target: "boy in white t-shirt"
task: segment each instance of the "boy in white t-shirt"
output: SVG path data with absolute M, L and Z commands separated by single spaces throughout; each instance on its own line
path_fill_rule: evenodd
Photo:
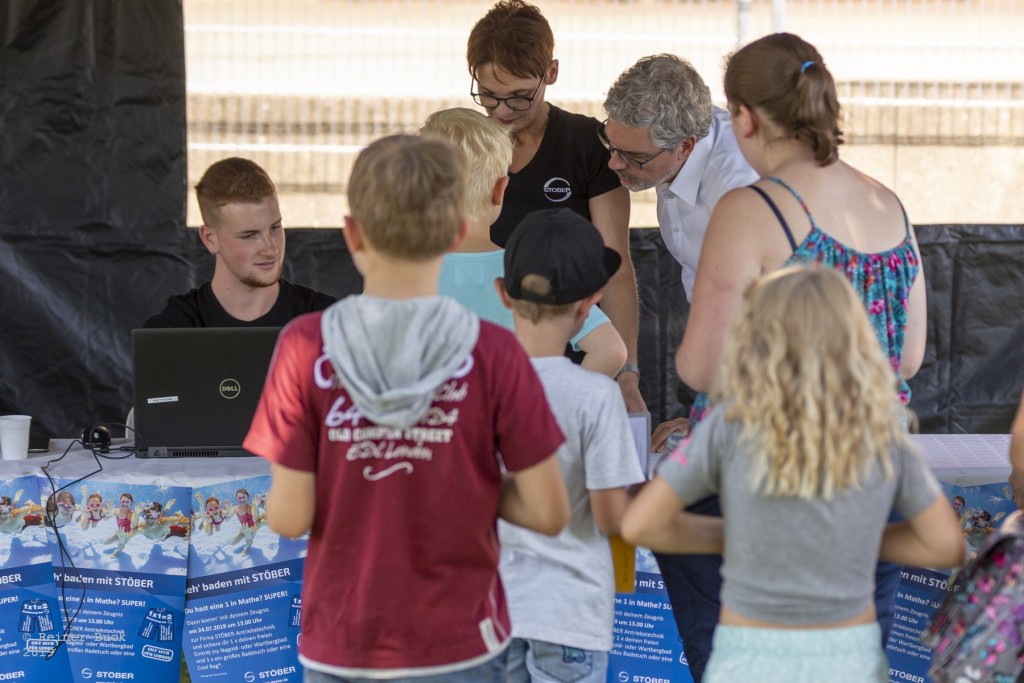
M 557 537 L 548 537 L 500 522 L 498 527 L 502 548 L 500 571 L 508 595 L 514 635 L 508 658 L 509 682 L 550 681 L 604 682 L 613 639 L 614 577 L 608 535 L 616 534 L 628 501 L 626 487 L 644 480 L 630 429 L 625 403 L 615 381 L 572 364 L 562 353 L 566 341 L 578 330 L 591 307 L 601 298 L 601 290 L 620 265 L 620 254 L 605 246 L 596 227 L 570 209 L 555 209 L 529 213 L 511 234 L 504 256 L 505 277 L 496 284 L 503 303 L 514 312 L 516 334 L 534 365 L 553 413 L 567 440 L 556 453 L 570 498 L 571 516 L 569 524 Z
M 452 297 L 484 319 L 512 330 L 513 324 L 512 314 L 501 303 L 493 287 L 494 279 L 503 275 L 503 250 L 490 240 L 490 227 L 500 214 L 512 156 L 512 143 L 506 127 L 476 111 L 463 108 L 451 108 L 432 113 L 420 131 L 421 135 L 440 137 L 454 143 L 466 156 L 470 171 L 466 188 L 465 209 L 470 228 L 468 238 L 454 251 L 445 255 L 440 276 L 439 290 L 442 295 Z M 626 346 L 616 329 L 601 309 L 595 306 L 591 308 L 585 322 L 570 339 L 573 349 L 584 353 L 582 367 L 614 377 L 621 369 L 627 358 Z

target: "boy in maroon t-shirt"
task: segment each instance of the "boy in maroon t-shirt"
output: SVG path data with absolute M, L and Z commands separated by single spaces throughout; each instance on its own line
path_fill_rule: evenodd
M 482 321 L 452 300 L 436 295 L 442 255 L 467 236 L 463 210 L 465 163 L 450 142 L 397 135 L 372 143 L 356 160 L 348 190 L 351 215 L 345 218 L 345 239 L 365 282 L 364 294 L 345 298 L 323 312 L 300 317 L 283 329 L 245 448 L 271 461 L 273 480 L 267 501 L 267 521 L 277 532 L 293 538 L 311 530 L 304 576 L 301 653 L 307 682 L 382 679 L 424 682 L 502 680 L 510 626 L 498 571 L 497 517 L 546 534 L 556 534 L 569 518 L 567 497 L 554 454 L 563 439 L 528 359 L 511 332 Z

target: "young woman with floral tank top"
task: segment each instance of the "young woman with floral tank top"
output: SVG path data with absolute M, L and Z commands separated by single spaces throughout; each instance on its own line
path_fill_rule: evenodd
M 842 272 L 855 288 L 894 372 L 898 374 L 901 401 L 910 401 L 906 380 L 918 371 L 924 356 L 926 337 L 926 292 L 918 248 L 902 204 L 891 190 L 838 158 L 842 136 L 835 82 L 816 48 L 795 35 L 779 33 L 752 42 L 729 57 L 724 83 L 734 133 L 743 155 L 762 178 L 753 185 L 731 191 L 715 207 L 703 245 L 684 339 L 676 355 L 676 368 L 681 378 L 697 391 L 708 391 L 718 370 L 728 323 L 740 306 L 743 290 L 755 279 L 791 263 L 816 262 Z M 689 618 L 717 620 L 718 558 L 690 556 L 680 570 L 685 576 L 667 580 L 672 601 L 688 605 Z M 891 627 L 893 598 L 899 581 L 899 566 L 882 564 L 877 575 L 876 607 L 885 642 Z M 691 429 L 707 411 L 707 398 L 701 395 L 691 415 Z M 719 514 L 717 497 L 693 506 L 706 514 Z

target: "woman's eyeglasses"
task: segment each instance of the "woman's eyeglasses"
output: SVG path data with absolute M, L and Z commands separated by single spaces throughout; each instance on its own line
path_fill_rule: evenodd
M 511 110 L 516 111 L 524 111 L 530 108 L 543 82 L 543 75 L 538 79 L 538 83 L 532 94 L 528 96 L 518 95 L 507 97 L 500 97 L 471 91 L 470 93 L 475 103 L 484 108 L 490 110 L 496 109 L 502 103 Z

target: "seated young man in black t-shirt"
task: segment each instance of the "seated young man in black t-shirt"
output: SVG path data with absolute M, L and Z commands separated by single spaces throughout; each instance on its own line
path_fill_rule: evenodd
M 146 320 L 143 327 L 211 327 L 282 326 L 300 314 L 322 310 L 335 301 L 334 297 L 282 280 L 281 273 L 285 249 L 285 236 L 274 183 L 262 168 L 250 160 L 232 157 L 217 162 L 210 166 L 196 186 L 197 197 L 203 222 L 199 230 L 200 239 L 216 260 L 212 281 L 186 293 L 170 297 L 164 310 Z

